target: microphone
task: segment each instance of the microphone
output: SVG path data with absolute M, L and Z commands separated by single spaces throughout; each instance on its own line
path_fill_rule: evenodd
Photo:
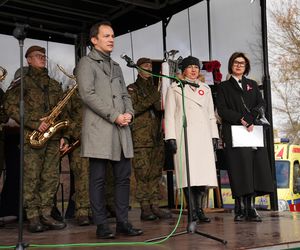
M 21 40 L 21 41 L 25 39 L 27 34 L 27 30 L 29 27 L 29 25 L 27 24 L 22 24 L 16 23 L 16 26 L 14 30 L 13 31 L 13 35 L 16 39 Z
M 119 56 L 127 62 L 127 66 L 131 68 L 136 68 L 137 67 L 135 63 L 133 62 L 131 58 L 124 53 Z
M 195 83 L 185 80 L 180 80 L 181 84 L 182 82 L 183 87 L 185 87 L 185 85 L 189 85 L 196 88 L 199 88 L 199 84 Z M 179 80 L 176 81 L 179 82 Z

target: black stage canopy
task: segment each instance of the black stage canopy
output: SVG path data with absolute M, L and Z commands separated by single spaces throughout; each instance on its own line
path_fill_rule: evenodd
M 0 0 L 0 33 L 4 34 L 11 35 L 16 24 L 24 24 L 28 25 L 28 30 L 27 37 L 35 39 L 48 40 L 56 42 L 74 44 L 74 38 L 81 34 L 87 35 L 91 25 L 99 21 L 106 20 L 111 20 L 116 36 L 124 34 L 158 22 L 171 16 L 176 13 L 202 1 L 203 0 Z

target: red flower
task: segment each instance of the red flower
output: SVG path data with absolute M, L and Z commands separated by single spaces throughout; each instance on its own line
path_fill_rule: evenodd
M 219 61 L 215 60 L 216 61 L 212 61 L 214 66 L 214 69 L 220 69 L 221 65 Z
M 211 62 L 206 62 L 204 65 L 204 69 L 208 72 L 212 72 L 214 70 L 213 63 Z
M 222 73 L 220 72 L 215 72 L 214 75 L 214 81 L 217 82 L 221 82 L 222 80 Z

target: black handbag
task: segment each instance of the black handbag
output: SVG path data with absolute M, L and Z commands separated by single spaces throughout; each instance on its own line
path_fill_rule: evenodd
M 263 106 L 259 107 L 256 111 L 258 112 L 257 118 L 256 116 L 254 120 L 254 125 L 270 126 L 270 124 L 268 120 L 266 119 L 265 115 L 265 111 Z M 247 107 L 242 96 L 241 97 L 241 98 L 243 105 L 249 114 L 250 113 L 251 113 L 250 109 Z

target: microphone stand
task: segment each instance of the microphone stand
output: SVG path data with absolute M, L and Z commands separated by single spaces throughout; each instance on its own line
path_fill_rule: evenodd
M 184 234 L 193 234 L 195 233 L 200 235 L 220 242 L 224 244 L 224 245 L 227 244 L 227 241 L 209 234 L 198 231 L 196 227 L 196 222 L 192 220 L 192 211 L 191 206 L 192 208 L 191 195 L 190 177 L 189 158 L 188 143 L 187 122 L 185 107 L 184 86 L 185 85 L 187 84 L 197 88 L 200 85 L 186 81 L 180 81 L 179 79 L 175 78 L 174 80 L 178 82 L 182 92 L 183 117 L 184 138 L 185 154 L 186 169 L 187 179 L 187 185 L 189 198 L 188 201 L 188 223 L 186 229 L 186 230 L 171 235 L 170 237 L 173 237 L 178 236 Z M 169 235 L 167 235 L 155 238 L 145 241 L 146 242 L 151 242 L 163 239 L 167 237 Z M 162 75 L 158 75 L 164 77 L 169 77 Z
M 24 40 L 26 37 L 26 33 L 25 28 L 27 28 L 27 26 L 26 25 L 16 24 L 16 26 L 14 30 L 13 31 L 13 36 L 19 41 L 20 53 L 20 72 L 21 74 L 20 79 L 21 83 L 20 102 L 20 175 L 19 180 L 20 184 L 19 189 L 19 207 L 18 230 L 18 242 L 15 249 L 20 250 L 25 249 L 29 245 L 23 242 L 23 181 L 24 159 L 24 92 L 23 73 L 24 75 L 23 68 L 23 54 Z

